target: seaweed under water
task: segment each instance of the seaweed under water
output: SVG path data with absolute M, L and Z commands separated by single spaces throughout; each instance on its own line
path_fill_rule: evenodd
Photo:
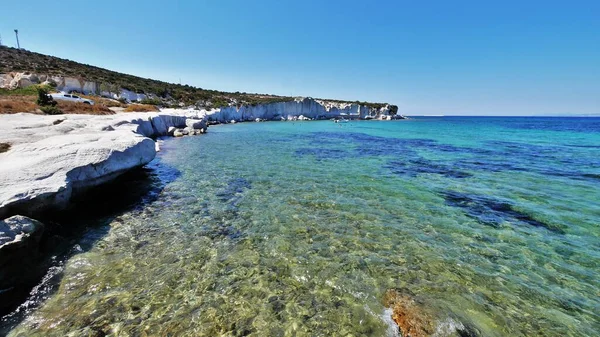
M 600 191 L 592 177 L 578 180 L 575 175 L 596 175 L 600 131 L 572 131 L 581 121 L 543 120 L 539 123 L 576 123 L 568 127 L 514 128 L 525 120 L 473 118 L 427 118 L 395 122 L 353 122 L 340 125 L 326 121 L 305 123 L 252 123 L 216 126 L 204 137 L 187 137 L 167 140 L 151 170 L 172 167 L 179 175 L 161 187 L 149 201 L 124 210 L 104 223 L 102 233 L 92 241 L 74 240 L 71 246 L 80 245 L 61 265 L 60 277 L 37 308 L 29 311 L 8 334 L 12 336 L 121 335 L 234 336 L 393 335 L 402 330 L 441 336 L 594 336 L 600 328 L 598 284 L 600 265 L 598 233 Z M 545 174 L 558 169 L 571 175 Z

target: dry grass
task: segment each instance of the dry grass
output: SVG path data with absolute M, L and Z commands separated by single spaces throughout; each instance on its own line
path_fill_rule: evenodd
M 110 108 L 111 107 L 120 107 L 125 108 L 129 105 L 120 102 L 116 100 L 102 97 L 98 96 L 86 95 L 82 94 L 78 94 L 78 96 L 94 101 L 96 104 L 100 104 Z
M 80 114 L 103 115 L 110 115 L 115 113 L 107 107 L 101 104 L 96 104 L 92 105 L 81 103 L 72 102 L 64 101 L 58 101 L 57 107 L 61 110 L 66 114 Z
M 0 98 L 0 114 L 11 114 L 25 112 L 30 112 L 35 113 L 37 109 L 37 105 L 35 103 L 35 97 L 21 96 L 16 96 L 14 97 Z
M 41 114 L 39 107 L 35 104 L 36 96 L 5 96 L 0 98 L 0 114 L 11 114 L 23 112 Z M 70 114 L 81 114 L 104 115 L 114 114 L 115 113 L 106 106 L 102 104 L 98 104 L 90 105 L 82 103 L 63 101 L 57 101 L 57 106 L 63 113 Z
M 144 104 L 131 104 L 123 111 L 128 112 L 152 112 L 159 111 L 159 110 L 156 106 L 152 105 Z
M 0 143 L 0 153 L 7 152 L 11 147 L 9 143 Z

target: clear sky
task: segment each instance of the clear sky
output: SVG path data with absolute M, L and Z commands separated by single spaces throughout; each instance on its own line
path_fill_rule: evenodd
M 13 29 L 19 28 L 22 48 L 136 75 L 211 89 L 397 103 L 403 114 L 526 114 L 600 114 L 600 1 L 374 1 L 337 0 L 175 1 L 68 1 L 6 0 L 1 3 L 0 33 L 4 45 L 15 46 Z

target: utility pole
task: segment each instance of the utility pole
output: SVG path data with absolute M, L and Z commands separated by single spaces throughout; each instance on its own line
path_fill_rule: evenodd
M 20 49 L 20 46 L 18 34 L 18 29 L 15 29 L 14 31 L 16 36 L 17 44 L 17 48 Z

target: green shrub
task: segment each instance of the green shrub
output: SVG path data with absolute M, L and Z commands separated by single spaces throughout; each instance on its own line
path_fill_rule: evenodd
M 50 96 L 48 94 L 48 90 L 42 87 L 38 87 L 37 90 L 38 98 L 36 102 L 40 107 L 52 107 L 56 106 L 57 102 Z
M 164 104 L 163 103 L 160 99 L 156 98 L 145 98 L 140 101 L 141 104 L 150 105 L 156 105 L 160 106 Z
M 58 107 L 54 106 L 41 106 L 40 109 L 42 112 L 48 115 L 56 115 L 63 114 L 63 113 Z
M 38 88 L 42 88 L 46 90 L 50 90 L 52 88 L 48 85 L 33 85 L 23 88 L 10 89 L 0 88 L 0 96 L 32 96 L 37 94 L 38 90 Z

